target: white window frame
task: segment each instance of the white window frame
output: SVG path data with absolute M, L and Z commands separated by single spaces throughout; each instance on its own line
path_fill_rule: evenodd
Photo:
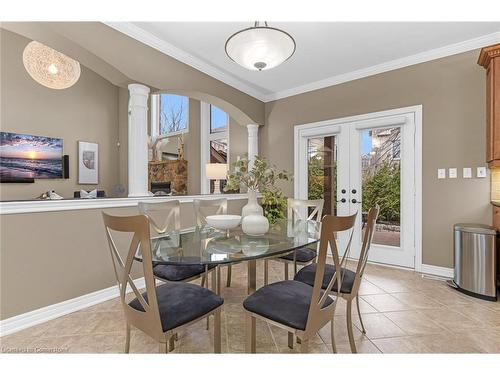
M 160 99 L 161 93 L 153 94 L 150 96 L 151 100 L 150 110 L 151 116 L 151 125 L 150 134 L 152 138 L 157 137 L 160 139 L 181 135 L 189 132 L 189 125 L 190 121 L 189 114 L 189 97 L 187 97 L 188 101 L 187 114 L 187 121 L 186 128 L 181 130 L 160 135 Z M 167 92 L 162 94 L 168 94 Z M 175 93 L 171 95 L 176 95 Z M 183 96 L 182 94 L 178 96 Z
M 200 124 L 201 126 L 200 136 L 201 146 L 200 144 L 201 151 L 200 158 L 201 156 L 200 169 L 200 190 L 201 194 L 210 194 L 210 182 L 206 176 L 206 164 L 210 162 L 210 141 L 225 139 L 227 139 L 227 164 L 230 165 L 230 142 L 229 131 L 230 123 L 228 114 L 228 124 L 225 130 L 211 133 L 211 103 L 201 102 L 200 114 L 201 118 Z

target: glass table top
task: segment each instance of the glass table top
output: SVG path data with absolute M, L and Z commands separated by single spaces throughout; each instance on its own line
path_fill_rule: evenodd
M 222 264 L 282 255 L 304 246 L 318 242 L 320 224 L 314 221 L 297 221 L 293 222 L 284 220 L 270 227 L 269 233 L 259 236 L 245 235 L 239 227 L 230 231 L 216 229 L 209 227 L 196 227 L 187 232 L 170 232 L 166 235 L 152 237 L 151 242 L 152 259 L 155 264 Z M 141 261 L 141 255 L 139 251 L 135 258 Z

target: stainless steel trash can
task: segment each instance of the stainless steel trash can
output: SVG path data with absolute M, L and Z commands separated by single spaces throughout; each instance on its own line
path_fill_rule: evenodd
M 457 289 L 469 295 L 483 299 L 497 301 L 496 292 L 497 258 L 496 242 L 497 232 L 493 227 L 487 225 L 477 224 L 468 224 L 464 223 L 454 225 L 454 279 Z

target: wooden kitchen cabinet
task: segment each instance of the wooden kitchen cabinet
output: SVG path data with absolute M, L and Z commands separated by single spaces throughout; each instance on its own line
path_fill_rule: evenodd
M 486 160 L 490 168 L 495 167 L 500 167 L 500 44 L 496 44 L 482 49 L 477 63 L 486 69 L 486 143 Z

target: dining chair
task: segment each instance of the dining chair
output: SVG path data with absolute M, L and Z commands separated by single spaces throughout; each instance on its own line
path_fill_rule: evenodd
M 148 218 L 151 226 L 156 233 L 160 235 L 165 235 L 170 231 L 179 232 L 181 227 L 180 218 L 180 202 L 176 200 L 164 202 L 138 202 L 138 208 L 139 212 Z M 153 268 L 153 273 L 156 278 L 165 282 L 188 282 L 201 277 L 201 286 L 208 286 L 208 274 L 216 269 L 216 265 L 200 265 L 155 265 Z
M 203 227 L 207 225 L 206 217 L 210 215 L 214 215 L 227 214 L 227 198 L 220 198 L 218 199 L 193 199 L 193 206 L 195 215 L 196 225 L 199 227 Z M 226 286 L 230 288 L 232 276 L 232 265 L 228 263 L 227 268 L 227 275 Z M 217 285 L 220 285 L 218 281 Z M 219 274 L 219 269 L 217 271 Z
M 103 219 L 115 274 L 120 292 L 120 298 L 125 315 L 126 323 L 126 331 L 125 352 L 129 353 L 130 343 L 130 331 L 133 326 L 147 334 L 160 343 L 160 352 L 168 353 L 168 343 L 172 344 L 178 331 L 206 317 L 214 315 L 214 353 L 221 353 L 221 308 L 224 302 L 222 298 L 208 289 L 189 283 L 166 283 L 156 286 L 154 278 L 150 237 L 150 223 L 146 215 L 126 216 L 112 216 L 103 212 Z M 137 253 L 142 254 L 142 272 L 145 282 L 145 292 L 141 294 L 131 276 L 131 270 Z M 123 243 L 125 234 L 132 237 L 124 260 L 121 255 L 124 251 L 120 251 L 117 243 Z M 132 290 L 132 296 L 126 292 L 129 285 Z
M 356 298 L 357 311 L 363 334 L 366 333 L 359 307 L 359 290 L 364 272 L 367 262 L 376 223 L 380 208 L 377 204 L 369 210 L 364 230 L 363 240 L 355 272 L 348 269 L 343 263 L 347 261 L 348 257 L 348 253 L 344 253 L 342 260 L 340 262 L 338 254 L 333 253 L 334 265 L 327 264 L 325 269 L 322 289 L 337 294 L 338 290 L 329 288 L 328 284 L 329 276 L 336 273 L 340 266 L 343 282 L 340 291 L 340 297 L 346 300 L 347 304 L 346 312 L 347 318 L 347 328 L 351 350 L 352 354 L 357 352 L 353 334 L 352 319 L 352 301 Z M 315 264 L 303 267 L 293 279 L 314 286 L 317 278 L 317 268 Z M 334 339 L 332 336 L 332 343 Z
M 294 280 L 286 280 L 264 286 L 246 299 L 243 304 L 246 311 L 246 352 L 256 353 L 256 319 L 261 319 L 265 321 L 288 331 L 288 347 L 293 348 L 295 336 L 300 340 L 302 353 L 307 352 L 309 340 L 324 326 L 331 321 L 332 333 L 333 338 L 333 319 L 338 297 L 322 291 L 322 284 L 325 276 L 326 259 L 329 245 L 333 252 L 338 253 L 335 235 L 341 232 L 350 232 L 349 238 L 352 239 L 352 234 L 356 217 L 355 215 L 342 217 L 327 215 L 322 219 L 318 257 L 316 264 L 317 272 L 313 286 Z M 342 279 L 339 273 L 328 274 L 327 290 L 336 289 L 338 293 L 342 286 Z M 332 339 L 332 350 L 336 352 L 335 343 Z M 346 246 L 349 247 L 351 240 Z
M 324 202 L 324 199 L 312 200 L 304 200 L 288 198 L 287 205 L 287 219 L 295 222 L 299 220 L 305 221 L 307 220 L 321 222 Z M 317 255 L 317 250 L 314 250 L 307 246 L 304 246 L 286 255 L 271 259 L 285 263 L 284 264 L 284 279 L 289 280 L 289 264 L 293 264 L 294 276 L 297 272 L 297 264 L 304 266 L 315 260 Z M 269 258 L 264 260 L 264 285 L 268 285 L 269 265 Z

